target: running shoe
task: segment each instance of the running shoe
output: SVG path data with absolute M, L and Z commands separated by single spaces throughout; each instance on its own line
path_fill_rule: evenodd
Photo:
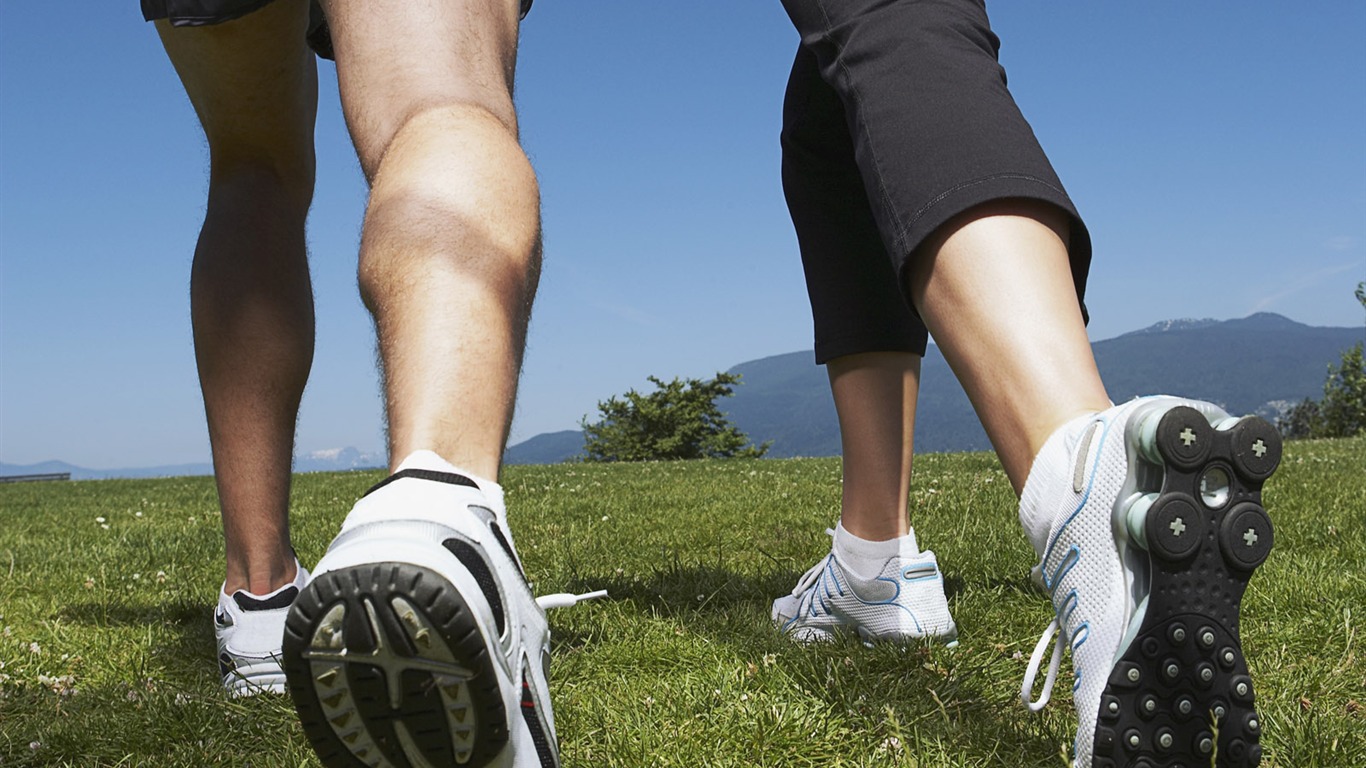
M 325 766 L 503 766 L 550 768 L 560 765 L 548 687 L 549 631 L 544 610 L 533 597 L 507 529 L 500 486 L 459 473 L 434 453 L 420 450 L 358 501 L 289 614 L 284 633 L 284 665 L 292 698 L 307 737 Z M 550 606 L 573 604 L 579 597 L 564 595 L 545 598 Z
M 1260 417 L 1234 418 L 1212 404 L 1166 397 L 1142 398 L 1069 423 L 1049 439 L 1034 464 L 1021 501 L 1021 518 L 1041 559 L 1034 572 L 1049 592 L 1056 615 L 1033 652 L 1020 696 L 1035 711 L 1046 705 L 1066 645 L 1073 654 L 1073 697 L 1080 721 L 1074 751 L 1076 768 L 1167 768 L 1209 766 L 1248 768 L 1261 762 L 1261 727 L 1239 631 L 1239 608 L 1249 578 L 1271 551 L 1274 529 L 1261 501 L 1261 489 L 1281 460 L 1281 436 Z M 1041 697 L 1031 702 L 1033 684 L 1054 633 L 1057 637 Z
M 249 696 L 261 693 L 285 693 L 285 679 L 281 664 L 281 641 L 287 612 L 303 587 L 308 583 L 310 573 L 296 562 L 296 577 L 293 582 L 265 595 L 255 595 L 241 589 L 230 595 L 220 588 L 214 616 L 214 623 L 222 685 L 231 697 Z
M 840 557 L 837 547 L 802 576 L 793 592 L 775 600 L 772 607 L 772 619 L 779 630 L 800 642 L 832 641 L 840 632 L 855 632 L 866 644 L 877 641 L 916 642 L 927 638 L 956 645 L 956 628 L 948 609 L 943 583 L 934 552 L 917 552 L 912 532 L 908 549 L 863 572 L 873 574 L 865 577 Z M 835 531 L 827 528 L 827 534 L 835 538 Z

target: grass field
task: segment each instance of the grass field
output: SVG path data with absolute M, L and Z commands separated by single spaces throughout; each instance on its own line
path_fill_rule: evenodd
M 800 648 L 776 636 L 768 624 L 769 603 L 825 552 L 839 504 L 838 459 L 511 467 L 504 477 L 519 548 L 540 593 L 607 588 L 612 596 L 553 613 L 552 691 L 566 766 L 1060 766 L 1076 726 L 1064 682 L 1044 714 L 1030 715 L 1016 700 L 1028 654 L 1051 616 L 1046 599 L 1027 582 L 1033 554 L 1017 527 L 1011 490 L 993 457 L 983 454 L 919 456 L 911 509 L 920 541 L 939 555 L 962 640 L 958 649 L 865 647 L 853 641 Z M 221 528 L 210 478 L 2 485 L 0 495 L 0 766 L 316 766 L 284 697 L 226 701 L 218 686 L 210 612 L 221 577 Z M 1276 524 L 1276 548 L 1253 580 L 1244 603 L 1243 633 L 1266 727 L 1264 765 L 1292 768 L 1366 766 L 1366 672 L 1360 627 L 1366 616 L 1366 439 L 1293 443 L 1264 496 Z M 353 473 L 298 476 L 293 505 L 296 545 L 304 562 L 316 562 L 352 501 L 381 475 Z

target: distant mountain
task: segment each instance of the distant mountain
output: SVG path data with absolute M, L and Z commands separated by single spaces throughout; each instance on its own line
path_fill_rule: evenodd
M 1320 397 L 1327 366 L 1338 361 L 1342 352 L 1364 338 L 1360 328 L 1311 327 L 1269 312 L 1234 320 L 1171 320 L 1093 344 L 1093 351 L 1111 397 L 1118 403 L 1141 394 L 1170 393 L 1211 401 L 1236 414 L 1254 413 L 1273 420 L 1304 397 Z M 773 441 L 768 457 L 839 455 L 840 447 L 838 424 L 824 369 L 815 365 L 812 352 L 804 351 L 744 362 L 730 370 L 744 377 L 734 396 L 720 403 L 732 422 L 755 442 Z M 966 396 L 938 349 L 931 345 L 923 362 L 915 442 L 919 452 L 949 452 L 990 449 L 990 444 Z M 572 431 L 537 436 L 508 449 L 508 463 L 556 463 L 582 451 L 582 434 Z
M 583 433 L 576 429 L 556 432 L 539 434 L 507 449 L 504 455 L 504 462 L 510 464 L 542 464 L 557 463 L 568 460 L 582 453 L 584 445 Z
M 210 475 L 214 472 L 211 463 L 196 463 L 134 468 L 100 469 L 90 469 L 58 461 L 48 461 L 30 465 L 17 465 L 0 463 L 0 477 L 7 476 L 35 474 L 70 473 L 72 480 L 123 478 L 147 478 Z M 363 453 L 352 447 L 312 452 L 295 458 L 294 472 L 342 471 L 383 467 L 387 463 L 383 454 Z

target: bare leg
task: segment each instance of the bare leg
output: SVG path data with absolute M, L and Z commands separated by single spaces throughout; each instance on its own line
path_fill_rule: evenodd
M 907 503 L 912 467 L 915 408 L 918 393 L 921 357 L 907 353 L 868 353 L 841 357 L 829 361 L 827 367 L 840 424 L 843 458 L 842 525 L 849 532 L 862 539 L 881 541 L 903 537 L 909 530 Z
M 913 301 L 975 407 L 1017 494 L 1022 490 L 1035 456 L 1054 430 L 1079 414 L 1107 409 L 1110 404 L 1090 348 L 1069 267 L 1066 238 L 1067 216 L 1051 205 L 1027 200 L 1005 200 L 976 207 L 946 224 L 922 248 L 906 274 Z
M 314 177 L 313 131 L 317 90 L 314 58 L 303 43 L 308 4 L 299 0 L 282 0 L 241 19 L 215 26 L 179 29 L 158 21 L 157 29 L 207 134 L 211 163 L 208 208 L 196 250 L 191 279 L 192 316 L 197 361 L 207 417 L 225 533 L 226 591 L 268 592 L 294 579 L 294 559 L 289 537 L 288 508 L 294 427 L 313 352 L 313 307 L 304 236 Z
M 325 4 L 337 54 L 344 111 L 364 170 L 372 186 L 361 245 L 359 279 L 363 298 L 375 318 L 385 379 L 391 468 L 416 449 L 431 449 L 454 465 L 495 480 L 513 408 L 527 321 L 539 272 L 539 194 L 533 171 L 519 144 L 511 95 L 518 23 L 517 4 L 498 0 L 473 0 L 436 4 L 416 12 L 410 2 L 396 0 L 334 1 Z

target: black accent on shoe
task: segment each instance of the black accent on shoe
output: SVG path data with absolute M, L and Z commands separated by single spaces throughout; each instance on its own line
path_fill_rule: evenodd
M 474 546 L 462 539 L 450 537 L 441 544 L 456 557 L 474 577 L 486 599 L 494 616 L 499 636 L 504 635 L 506 620 L 502 597 L 493 573 L 480 553 Z
M 363 496 L 367 496 L 395 481 L 400 479 L 412 477 L 437 482 L 475 488 L 480 488 L 473 480 L 460 474 L 413 468 L 408 468 L 392 474 L 369 489 Z
M 1267 558 L 1274 540 L 1271 522 L 1260 502 L 1263 482 L 1274 472 L 1281 452 L 1280 436 L 1259 418 L 1245 418 L 1230 430 L 1214 430 L 1197 410 L 1179 405 L 1162 416 L 1156 440 L 1163 467 L 1163 484 L 1145 519 L 1150 592 L 1146 611 L 1137 635 L 1117 662 L 1102 696 L 1093 743 L 1093 768 L 1171 768 L 1184 765 L 1207 765 L 1217 746 L 1218 768 L 1251 768 L 1260 762 L 1262 725 L 1254 707 L 1252 683 L 1240 644 L 1239 615 L 1241 600 L 1253 570 Z M 1202 479 L 1219 486 L 1227 478 L 1227 493 L 1202 494 Z
M 299 595 L 299 589 L 293 585 L 265 599 L 255 597 L 243 591 L 239 590 L 232 595 L 234 602 L 244 611 L 250 611 L 271 610 L 289 607 Z
M 542 719 L 529 682 L 524 673 L 522 690 L 521 707 L 523 717 L 536 749 L 541 768 L 559 768 L 560 764 L 558 758 L 556 745 L 552 741 L 548 733 L 548 729 Z M 523 659 L 524 665 L 528 663 L 524 655 Z
M 524 583 L 530 584 L 526 579 L 524 567 L 500 526 L 496 521 L 490 521 L 489 526 L 493 534 L 498 542 L 507 554 L 509 558 L 517 567 L 519 574 L 522 578 Z
M 289 692 L 307 738 L 325 767 L 336 768 L 375 764 L 380 757 L 394 766 L 412 765 L 408 755 L 415 749 L 428 764 L 482 768 L 491 764 L 508 747 L 509 721 L 489 645 L 465 597 L 439 573 L 413 564 L 388 562 L 354 566 L 321 574 L 304 589 L 287 616 L 283 645 L 283 661 Z

